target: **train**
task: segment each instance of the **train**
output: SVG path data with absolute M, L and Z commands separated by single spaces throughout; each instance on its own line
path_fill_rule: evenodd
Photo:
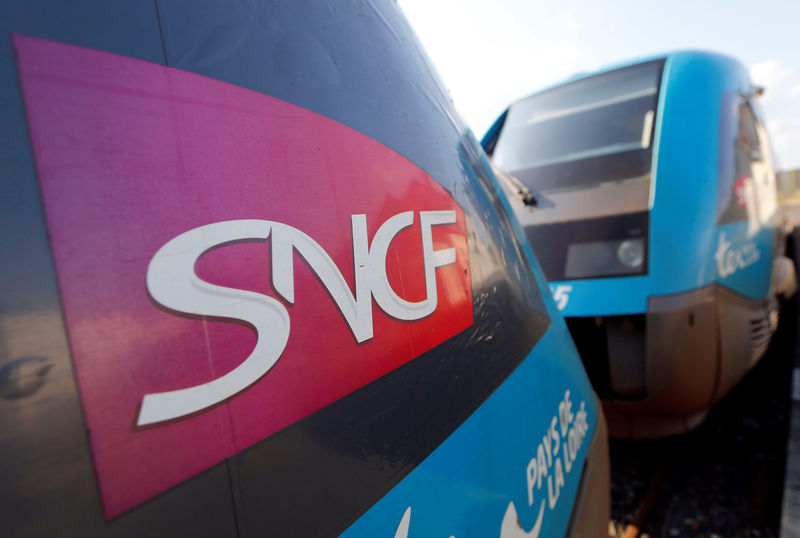
M 255 2 L 160 0 L 156 2 L 9 0 L 2 4 L 0 56 L 0 178 L 0 478 L 3 536 L 20 536 L 461 536 L 599 536 L 608 530 L 609 476 L 607 434 L 602 410 L 549 286 L 479 143 L 455 112 L 444 88 L 395 1 Z
M 481 140 L 503 182 L 505 192 L 537 256 L 606 411 L 611 436 L 648 439 L 687 432 L 700 424 L 714 403 L 724 396 L 763 355 L 778 324 L 780 300 L 796 291 L 793 261 L 785 255 L 786 233 L 778 216 L 774 159 L 758 98 L 764 90 L 752 83 L 745 66 L 731 57 L 704 51 L 676 51 L 574 76 L 510 104 Z

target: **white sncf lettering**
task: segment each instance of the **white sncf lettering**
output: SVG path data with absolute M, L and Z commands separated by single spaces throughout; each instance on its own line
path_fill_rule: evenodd
M 408 321 L 418 320 L 432 314 L 437 308 L 436 268 L 455 263 L 456 248 L 433 250 L 432 227 L 456 223 L 455 210 L 420 211 L 421 242 L 426 292 L 425 300 L 415 302 L 406 301 L 393 290 L 386 275 L 386 259 L 389 246 L 399 233 L 413 224 L 414 211 L 400 213 L 386 220 L 375 233 L 372 242 L 368 243 L 366 214 L 351 215 L 351 227 L 355 268 L 355 294 L 351 290 L 337 266 L 324 249 L 308 235 L 290 226 L 273 221 L 250 219 L 219 222 L 198 227 L 175 237 L 159 249 L 148 266 L 146 281 L 148 290 L 153 299 L 165 307 L 182 313 L 242 320 L 253 326 L 259 336 L 254 349 L 241 364 L 223 376 L 206 383 L 183 389 L 144 395 L 137 422 L 140 427 L 178 418 L 204 410 L 237 394 L 261 378 L 278 361 L 288 341 L 290 326 L 288 311 L 278 300 L 263 294 L 214 285 L 200 279 L 193 270 L 197 261 L 208 249 L 243 240 L 266 240 L 271 235 L 271 272 L 273 288 L 289 303 L 294 303 L 294 252 L 300 255 L 320 280 L 341 312 L 356 341 L 360 343 L 373 337 L 372 298 L 384 312 L 397 319 Z

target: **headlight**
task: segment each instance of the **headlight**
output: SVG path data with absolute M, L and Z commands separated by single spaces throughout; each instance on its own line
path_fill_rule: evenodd
M 643 240 L 639 238 L 635 239 L 630 239 L 622 241 L 617 249 L 617 257 L 622 264 L 632 269 L 637 268 L 641 266 L 644 258 Z
M 643 237 L 619 240 L 575 243 L 568 246 L 565 273 L 566 279 L 638 274 L 643 273 L 645 269 L 645 246 Z

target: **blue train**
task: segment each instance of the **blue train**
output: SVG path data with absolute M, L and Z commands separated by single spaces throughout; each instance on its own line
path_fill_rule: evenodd
M 6 0 L 0 18 L 0 178 L 0 487 L 2 536 L 395 536 L 599 536 L 608 530 L 609 496 L 607 437 L 602 411 L 550 290 L 480 146 L 456 114 L 398 6 L 393 1 L 259 2 L 204 0 L 113 1 Z
M 503 179 L 509 199 L 535 251 L 606 411 L 612 436 L 653 437 L 685 432 L 700 423 L 713 403 L 723 396 L 762 356 L 778 323 L 778 295 L 794 293 L 794 264 L 783 255 L 784 237 L 776 217 L 776 186 L 772 152 L 757 98 L 763 90 L 753 85 L 744 66 L 732 58 L 712 53 L 685 51 L 583 74 L 512 103 L 481 140 Z

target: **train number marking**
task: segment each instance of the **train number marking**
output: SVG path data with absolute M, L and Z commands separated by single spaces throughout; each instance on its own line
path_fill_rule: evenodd
M 560 311 L 566 307 L 568 303 L 570 294 L 573 289 L 572 285 L 558 285 L 554 287 L 551 284 L 551 290 L 555 301 L 557 306 Z

